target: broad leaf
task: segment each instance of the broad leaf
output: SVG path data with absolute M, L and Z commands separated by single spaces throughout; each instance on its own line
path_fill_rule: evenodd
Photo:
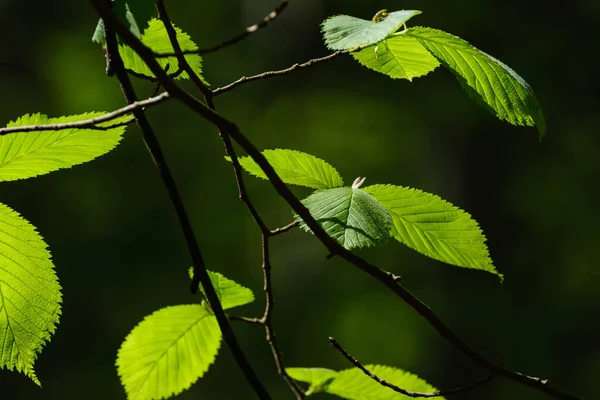
M 540 106 L 531 88 L 523 78 L 510 68 L 498 60 L 472 46 L 467 42 L 455 36 L 442 31 L 423 27 L 415 27 L 408 30 L 406 35 L 416 38 L 427 49 L 447 68 L 454 74 L 470 96 L 499 118 L 515 125 L 530 126 L 536 126 L 541 137 L 545 134 L 546 124 Z
M 326 46 L 332 50 L 347 50 L 378 43 L 392 33 L 396 31 L 407 21 L 414 16 L 421 13 L 421 11 L 413 10 L 403 10 L 389 13 L 386 17 L 379 21 L 367 20 L 345 15 L 340 15 L 328 18 L 322 24 L 322 31 Z
M 381 385 L 357 368 L 354 368 L 340 371 L 337 376 L 324 390 L 328 393 L 333 394 L 348 400 L 364 400 L 368 399 L 379 400 L 404 400 L 413 398 L 397 392 Z M 388 382 L 404 390 L 414 392 L 428 393 L 437 392 L 437 390 L 422 379 L 417 376 L 399 369 L 386 366 L 376 365 L 364 365 L 367 370 Z M 442 397 L 436 397 L 436 399 L 445 399 Z
M 113 8 L 116 14 L 124 20 L 129 26 L 131 32 L 138 38 L 140 38 L 142 29 L 146 27 L 151 17 L 156 14 L 156 0 L 113 0 Z M 103 20 L 100 19 L 93 34 L 92 41 L 97 43 L 104 44 L 104 27 Z
M 0 344 L 0 367 L 22 372 L 39 385 L 41 384 L 35 374 L 33 366 L 38 354 L 54 332 L 59 319 L 61 298 L 60 287 L 47 246 L 34 227 L 17 213 L 5 205 L 0 203 Z
M 137 400 L 162 399 L 178 394 L 189 387 L 206 372 L 215 359 L 221 342 L 221 334 L 215 317 L 207 309 L 200 305 L 180 305 L 163 308 L 146 317 L 126 338 L 118 352 L 117 363 L 118 373 L 127 393 L 128 399 Z
M 371 46 L 357 52 L 352 53 L 353 57 L 366 67 L 389 76 L 395 79 L 405 79 L 412 81 L 413 78 L 425 75 L 439 66 L 439 62 L 414 38 L 405 36 L 397 36 L 381 41 L 375 46 Z
M 173 53 L 174 51 L 167 32 L 163 22 L 157 19 L 152 19 L 141 37 L 141 41 L 157 54 Z M 153 73 L 141 58 L 134 50 L 127 46 L 122 45 L 118 48 L 126 68 L 138 74 L 151 78 L 156 78 Z M 183 51 L 193 51 L 198 49 L 197 45 L 191 40 L 189 36 L 178 28 L 174 26 L 180 46 Z M 196 54 L 187 54 L 185 57 L 193 71 L 201 78 L 204 83 L 208 85 L 202 75 L 202 59 L 200 55 Z M 178 72 L 179 67 L 177 59 L 174 55 L 170 57 L 166 57 L 156 58 L 159 65 L 164 69 L 168 68 L 168 73 L 171 74 Z M 176 79 L 188 79 L 189 75 L 184 71 L 176 76 Z
M 302 201 L 316 221 L 320 223 L 328 234 L 340 244 L 348 249 L 360 247 L 366 247 L 385 242 L 389 239 L 392 222 L 390 212 L 370 195 L 361 189 L 348 187 L 337 188 L 317 191 Z M 303 229 L 311 231 L 298 215 L 294 217 L 300 222 Z
M 67 129 L 55 131 L 38 131 L 8 134 L 0 136 L 0 181 L 8 181 L 28 178 L 44 174 L 64 168 L 68 168 L 94 159 L 112 150 L 121 140 L 125 127 L 121 127 L 105 130 L 83 129 Z M 101 112 L 53 118 L 41 114 L 25 115 L 6 125 L 9 127 L 42 124 L 52 124 L 72 122 L 88 119 L 106 114 Z M 126 120 L 129 116 L 124 116 L 114 120 L 99 125 L 101 126 L 110 126 Z
M 325 161 L 309 154 L 293 150 L 279 149 L 262 151 L 262 153 L 283 182 L 317 189 L 325 189 L 343 186 L 343 181 L 337 170 Z M 267 179 L 267 177 L 259 166 L 248 156 L 238 158 L 240 164 L 246 171 L 255 176 L 260 178 Z
M 409 247 L 421 253 L 434 259 L 458 266 L 483 270 L 499 275 L 490 258 L 484 235 L 475 220 L 467 213 L 435 195 L 405 187 L 389 185 L 373 185 L 363 189 L 391 212 L 393 223 L 392 236 Z
M 211 280 L 214 288 L 221 303 L 222 309 L 227 309 L 247 304 L 254 301 L 254 295 L 252 291 L 236 282 L 225 277 L 221 274 L 217 272 L 208 271 Z M 193 276 L 193 267 L 189 267 L 189 275 L 191 279 Z M 200 289 L 204 292 L 201 284 Z
M 326 391 L 325 387 L 335 379 L 339 372 L 333 370 L 322 368 L 286 368 L 287 374 L 293 379 L 297 381 L 309 383 L 310 386 L 306 393 L 307 395 Z

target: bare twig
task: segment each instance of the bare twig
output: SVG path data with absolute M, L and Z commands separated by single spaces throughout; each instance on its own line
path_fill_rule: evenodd
M 219 44 L 206 48 L 194 50 L 189 50 L 181 52 L 181 50 L 174 49 L 175 53 L 167 53 L 155 54 L 155 57 L 159 58 L 173 56 L 179 54 L 205 54 L 217 51 L 234 44 L 238 43 L 259 30 L 265 27 L 282 13 L 288 5 L 289 0 L 283 0 L 276 8 L 263 18 L 260 22 L 248 27 L 241 33 Z
M 170 98 L 169 94 L 165 92 L 157 96 L 144 100 L 135 102 L 112 112 L 96 117 L 85 120 L 67 123 L 51 124 L 33 125 L 9 127 L 5 128 L 0 128 L 0 135 L 21 132 L 44 131 L 70 129 L 92 129 L 105 130 L 128 124 L 134 121 L 133 119 L 112 125 L 104 126 L 98 126 L 98 124 L 113 120 L 121 116 L 149 106 L 156 105 Z
M 418 392 L 406 390 L 388 382 L 382 378 L 372 373 L 355 358 L 342 348 L 340 344 L 333 338 L 329 337 L 330 344 L 336 349 L 349 361 L 366 375 L 381 385 L 404 395 L 415 398 L 430 398 L 444 396 L 458 393 L 466 391 L 489 381 L 495 377 L 490 375 L 473 382 L 461 387 L 434 392 Z
M 300 225 L 298 221 L 295 221 L 283 227 L 275 229 L 270 231 L 270 235 L 273 236 L 275 236 L 286 232 Z
M 243 84 L 257 80 L 261 80 L 279 76 L 290 73 L 297 70 L 310 67 L 318 63 L 330 60 L 341 55 L 350 53 L 352 51 L 346 50 L 341 51 L 337 51 L 326 56 L 319 58 L 312 59 L 303 63 L 297 63 L 287 68 L 281 70 L 269 71 L 248 77 L 244 76 L 233 82 L 222 87 L 213 90 L 213 95 L 218 95 L 229 91 Z
M 141 43 L 112 13 L 101 0 L 90 0 L 98 13 L 104 20 L 108 24 L 115 29 L 124 42 L 138 53 L 170 94 L 191 109 L 215 125 L 221 130 L 231 136 L 261 168 L 277 192 L 303 220 L 315 235 L 332 254 L 339 256 L 379 281 L 395 293 L 429 322 L 434 329 L 451 344 L 467 356 L 494 375 L 506 378 L 541 391 L 557 399 L 564 400 L 580 400 L 580 398 L 550 386 L 547 380 L 525 375 L 498 365 L 494 363 L 472 349 L 449 328 L 439 318 L 433 311 L 401 285 L 393 275 L 382 270 L 344 248 L 329 236 L 318 222 L 312 217 L 307 209 L 279 177 L 263 155 L 240 131 L 236 125 L 207 107 L 181 88 L 164 73 L 154 58 L 152 51 Z
M 262 400 L 271 400 L 270 396 L 260 381 L 247 360 L 228 321 L 211 281 L 201 252 L 196 240 L 195 235 L 175 182 L 169 169 L 156 136 L 142 110 L 135 110 L 134 114 L 142 132 L 145 143 L 154 162 L 157 167 L 175 210 L 193 262 L 195 274 L 199 274 L 199 281 L 203 284 L 204 291 L 216 318 L 224 339 L 241 369 L 257 395 Z M 116 36 L 112 31 L 113 25 L 105 19 L 109 16 L 115 18 L 109 3 L 104 0 L 95 0 L 92 4 L 103 12 L 98 12 L 105 21 L 105 34 L 107 50 L 111 69 L 116 74 L 127 102 L 131 104 L 136 102 L 136 95 L 119 54 L 117 45 Z M 165 72 L 160 67 L 161 74 Z M 193 289 L 197 291 L 197 286 Z

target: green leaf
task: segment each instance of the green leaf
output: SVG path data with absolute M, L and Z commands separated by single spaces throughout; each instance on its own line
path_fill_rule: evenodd
M 447 68 L 453 73 L 470 96 L 500 119 L 515 125 L 530 126 L 536 126 L 541 138 L 544 134 L 546 129 L 546 123 L 540 106 L 531 88 L 523 78 L 510 68 L 498 60 L 479 50 L 460 38 L 442 31 L 423 27 L 409 28 L 406 34 L 417 39 L 428 50 Z
M 8 134 L 0 136 L 0 181 L 9 181 L 28 178 L 44 174 L 64 168 L 68 168 L 94 159 L 112 150 L 121 140 L 125 127 L 121 127 L 105 130 L 83 129 L 67 129 L 55 131 L 38 131 Z M 41 114 L 25 115 L 8 124 L 7 127 L 42 124 L 49 124 L 73 122 L 100 116 L 106 114 L 102 112 L 94 112 L 85 114 L 53 118 Z M 123 116 L 114 120 L 99 125 L 101 126 L 110 126 L 126 120 L 130 116 Z
M 141 36 L 141 41 L 148 47 L 156 53 L 161 54 L 174 52 L 166 29 L 162 21 L 155 19 L 150 20 L 149 25 Z M 128 46 L 122 45 L 119 48 L 120 54 L 127 69 L 150 78 L 156 78 L 150 69 L 136 52 Z M 193 51 L 198 49 L 197 45 L 191 40 L 189 36 L 173 25 L 175 29 L 177 38 L 182 51 Z M 202 59 L 200 55 L 196 54 L 187 54 L 185 57 L 193 71 L 201 78 L 204 83 L 208 85 L 202 75 Z M 177 73 L 179 66 L 176 56 L 158 58 L 157 61 L 164 70 L 168 67 L 169 74 Z M 185 72 L 176 76 L 176 79 L 189 79 L 189 75 Z
M 448 264 L 487 271 L 502 277 L 497 271 L 490 258 L 484 235 L 476 222 L 469 214 L 437 196 L 414 189 L 390 185 L 373 185 L 363 189 L 391 212 L 393 223 L 392 236 L 409 247 L 425 255 Z
M 316 221 L 320 223 L 330 236 L 347 249 L 366 247 L 385 242 L 389 239 L 392 222 L 390 212 L 370 195 L 361 189 L 348 187 L 337 188 L 317 191 L 302 201 Z M 303 229 L 311 231 L 299 216 L 295 215 L 296 220 L 300 222 Z
M 359 368 L 353 368 L 340 371 L 337 376 L 326 388 L 326 392 L 350 400 L 398 400 L 413 399 L 411 397 L 401 394 L 389 388 L 383 386 L 363 373 Z M 422 379 L 415 375 L 396 368 L 378 365 L 364 365 L 367 370 L 388 382 L 407 391 L 432 393 L 430 392 L 438 392 L 435 388 Z M 436 399 L 445 399 L 442 397 L 436 397 Z
M 306 393 L 308 395 L 325 391 L 326 386 L 338 375 L 338 372 L 333 370 L 322 368 L 286 368 L 287 374 L 293 379 L 297 381 L 309 383 L 310 387 Z
M 352 53 L 352 56 L 363 65 L 371 69 L 389 76 L 395 79 L 405 79 L 412 81 L 413 78 L 425 75 L 439 66 L 439 62 L 414 38 L 405 36 L 397 36 L 381 41 L 375 46 L 371 46 L 357 52 Z
M 141 28 L 146 27 L 150 18 L 156 14 L 156 0 L 113 0 L 113 8 L 115 12 L 123 21 L 128 23 L 131 32 L 139 39 L 141 35 Z M 104 44 L 104 27 L 103 20 L 100 19 L 93 34 L 92 41 L 100 44 Z
M 208 271 L 211 281 L 221 303 L 223 309 L 227 309 L 247 304 L 253 302 L 255 298 L 253 292 L 249 289 L 232 280 L 228 279 L 218 272 Z M 193 267 L 189 267 L 189 274 L 190 278 L 193 278 Z M 200 289 L 204 294 L 204 290 L 200 284 Z
M 343 186 L 343 181 L 337 170 L 325 161 L 309 154 L 293 150 L 279 149 L 274 149 L 261 152 L 283 182 L 317 189 L 325 189 Z M 248 156 L 238 158 L 240 165 L 249 173 L 260 178 L 267 179 L 267 177 L 259 166 Z
M 421 11 L 413 10 L 402 10 L 389 13 L 386 18 L 378 22 L 370 20 L 366 20 L 346 15 L 340 15 L 328 18 L 322 24 L 322 31 L 326 46 L 331 50 L 347 50 L 378 43 L 392 33 L 396 31 L 407 21 L 414 16 L 421 13 Z
M 214 361 L 218 351 L 222 337 L 215 317 L 202 305 L 180 305 L 163 308 L 146 317 L 139 325 L 134 328 L 126 338 L 118 352 L 117 363 L 118 373 L 127 393 L 128 399 L 139 400 L 162 399 L 178 394 L 192 385 L 198 378 L 202 377 Z
M 0 344 L 0 368 L 5 368 L 23 373 L 40 386 L 40 383 L 34 372 L 33 366 L 38 354 L 54 332 L 61 313 L 60 307 L 61 299 L 60 287 L 47 246 L 34 227 L 17 213 L 5 205 L 0 203 Z

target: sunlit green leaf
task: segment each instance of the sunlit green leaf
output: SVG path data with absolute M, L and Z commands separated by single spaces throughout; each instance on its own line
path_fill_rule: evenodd
M 214 288 L 221 303 L 222 309 L 227 309 L 247 304 L 254 301 L 254 295 L 252 291 L 236 282 L 225 277 L 218 272 L 208 271 L 211 280 Z M 189 267 L 189 275 L 191 279 L 193 276 L 193 267 Z M 204 293 L 204 290 L 200 284 L 200 288 Z
M 381 41 L 375 46 L 371 46 L 357 52 L 352 53 L 352 56 L 363 65 L 371 69 L 389 76 L 396 79 L 406 79 L 410 81 L 414 78 L 425 75 L 439 66 L 439 62 L 414 38 L 405 36 L 397 36 Z
M 156 0 L 113 0 L 113 9 L 118 16 L 125 22 L 127 22 L 131 32 L 139 39 L 141 35 L 141 32 L 147 25 L 151 17 L 156 14 Z M 104 44 L 104 25 L 101 18 L 98 23 L 92 38 L 92 41 L 97 43 Z
M 414 10 L 402 10 L 389 13 L 383 20 L 379 21 L 366 20 L 346 15 L 340 15 L 331 17 L 325 20 L 322 24 L 322 31 L 326 46 L 332 50 L 346 50 L 378 43 L 392 33 L 396 31 L 408 20 L 422 11 Z
M 338 372 L 333 370 L 322 368 L 286 368 L 287 374 L 293 379 L 297 381 L 309 383 L 310 386 L 307 392 L 307 395 L 325 391 L 325 387 L 338 375 Z
M 545 134 L 546 124 L 540 106 L 531 88 L 524 79 L 509 67 L 493 57 L 481 51 L 462 39 L 442 31 L 423 27 L 409 28 L 406 34 L 417 39 L 428 50 L 447 68 L 455 75 L 468 94 L 500 119 L 515 125 L 536 126 L 541 136 Z
M 484 235 L 475 220 L 467 213 L 435 195 L 405 187 L 389 185 L 374 185 L 363 188 L 368 193 L 391 212 L 393 223 L 392 236 L 409 247 L 427 256 L 453 265 L 470 268 L 479 269 L 499 275 L 490 258 Z
M 221 334 L 215 317 L 202 305 L 180 305 L 161 309 L 148 316 L 132 330 L 119 349 L 117 361 L 118 372 L 129 400 L 144 400 L 168 398 L 187 389 L 199 378 L 203 376 L 215 359 L 221 340 Z
M 348 187 L 337 188 L 317 191 L 302 201 L 316 221 L 320 223 L 328 234 L 340 244 L 348 249 L 371 246 L 376 244 L 383 243 L 389 239 L 392 222 L 390 212 L 370 195 L 361 189 Z M 296 214 L 295 218 L 300 222 L 303 229 L 310 231 L 307 225 Z
M 38 354 L 54 332 L 59 319 L 61 298 L 60 287 L 47 246 L 34 227 L 17 213 L 0 202 L 0 367 L 21 372 L 31 378 L 35 383 L 40 384 L 33 367 Z
M 158 19 L 152 19 L 142 35 L 141 40 L 144 44 L 156 53 L 160 54 L 173 53 L 174 51 L 166 29 L 162 21 Z M 154 78 L 155 76 L 148 66 L 134 50 L 127 46 L 123 45 L 118 47 L 126 68 L 134 72 L 147 77 Z M 184 33 L 178 28 L 174 26 L 177 35 L 176 35 L 182 51 L 193 51 L 198 49 L 197 45 L 192 41 L 188 34 Z M 158 58 L 157 61 L 164 70 L 168 68 L 167 73 L 172 74 L 178 72 L 179 66 L 176 56 Z M 185 57 L 193 71 L 207 84 L 202 75 L 202 59 L 200 55 L 196 54 L 188 54 Z M 185 72 L 176 76 L 176 79 L 188 79 L 189 75 Z
M 83 129 L 67 129 L 56 131 L 38 131 L 8 134 L 0 136 L 0 181 L 8 181 L 28 178 L 80 164 L 94 159 L 112 150 L 121 140 L 125 127 L 121 127 L 105 130 Z M 25 115 L 6 125 L 9 127 L 42 124 L 52 124 L 74 122 L 100 116 L 106 114 L 101 112 L 53 118 L 41 114 Z M 108 126 L 125 121 L 129 116 L 125 116 L 99 125 Z
M 338 187 L 343 185 L 343 181 L 336 169 L 326 162 L 312 155 L 294 150 L 278 149 L 266 150 L 262 152 L 269 163 L 283 182 L 318 189 L 324 189 Z M 240 164 L 246 171 L 255 176 L 260 178 L 267 179 L 267 177 L 259 166 L 248 156 L 238 158 Z
M 405 400 L 414 398 L 402 394 L 383 386 L 363 373 L 359 368 L 353 368 L 340 371 L 336 377 L 326 388 L 326 392 L 350 400 Z M 422 379 L 415 375 L 396 368 L 378 365 L 364 365 L 367 370 L 388 382 L 407 391 L 427 393 L 437 392 L 437 390 Z M 442 397 L 436 397 L 436 399 L 445 399 Z

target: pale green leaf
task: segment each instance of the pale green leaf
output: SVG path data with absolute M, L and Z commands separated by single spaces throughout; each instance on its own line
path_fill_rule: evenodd
M 405 187 L 389 185 L 372 185 L 363 189 L 391 212 L 393 223 L 392 236 L 409 247 L 425 255 L 440 261 L 458 266 L 483 270 L 499 275 L 490 258 L 484 235 L 475 220 L 466 212 L 435 195 Z
M 55 131 L 37 131 L 8 134 L 0 136 L 0 181 L 8 181 L 28 178 L 44 174 L 64 168 L 68 168 L 94 159 L 112 150 L 121 141 L 125 126 L 105 130 L 83 129 L 67 129 Z M 106 114 L 102 112 L 95 112 L 78 115 L 54 118 L 41 114 L 25 115 L 6 125 L 9 127 L 42 124 L 51 124 L 73 122 L 100 116 Z M 114 120 L 99 125 L 101 126 L 109 126 L 125 120 L 129 116 L 124 116 Z
M 306 393 L 308 395 L 325 391 L 326 386 L 338 375 L 338 372 L 333 370 L 322 368 L 286 368 L 286 373 L 293 379 L 297 381 L 309 383 L 310 386 Z
M 389 13 L 386 18 L 380 21 L 367 20 L 345 15 L 334 16 L 327 19 L 322 23 L 322 31 L 326 46 L 331 50 L 347 50 L 378 43 L 392 33 L 396 31 L 407 21 L 414 16 L 421 13 L 421 11 L 413 10 L 402 10 Z
M 303 200 L 302 202 L 309 210 L 314 219 L 321 224 L 327 233 L 341 245 L 348 249 L 371 246 L 376 244 L 383 243 L 389 239 L 392 223 L 390 212 L 370 195 L 361 189 L 348 187 L 343 187 L 317 191 Z M 311 231 L 298 215 L 294 217 L 300 222 L 303 229 Z
M 146 317 L 139 325 L 134 328 L 126 338 L 118 352 L 117 363 L 118 373 L 129 400 L 144 400 L 168 398 L 189 388 L 198 378 L 202 377 L 214 361 L 221 343 L 221 333 L 215 317 L 202 305 L 180 305 L 163 308 Z
M 214 289 L 221 303 L 222 308 L 227 309 L 247 304 L 254 301 L 254 294 L 250 289 L 243 286 L 234 281 L 227 278 L 218 272 L 208 271 Z M 191 279 L 193 276 L 193 267 L 189 267 L 189 275 Z M 200 289 L 204 292 L 201 284 Z
M 402 394 L 383 386 L 365 374 L 357 368 L 353 368 L 340 371 L 332 382 L 326 386 L 326 392 L 350 400 L 405 400 L 414 398 Z M 375 365 L 364 365 L 367 370 L 388 382 L 407 391 L 427 393 L 438 392 L 435 388 L 422 379 L 415 375 L 405 371 L 387 366 Z M 436 397 L 436 399 L 445 399 L 442 397 Z
M 174 50 L 172 46 L 166 28 L 161 20 L 154 18 L 149 21 L 149 25 L 141 36 L 141 40 L 145 45 L 158 54 L 173 53 Z M 155 78 L 155 76 L 148 66 L 134 50 L 127 46 L 123 45 L 118 47 L 126 68 L 134 72 L 151 78 Z M 188 34 L 184 33 L 179 28 L 174 26 L 177 38 L 182 51 L 193 51 L 198 49 L 197 45 L 192 41 Z M 202 59 L 200 55 L 196 54 L 187 54 L 185 57 L 193 71 L 201 78 L 204 83 L 208 85 L 202 75 Z M 179 65 L 176 56 L 166 57 L 156 58 L 159 65 L 164 69 L 168 68 L 168 73 L 173 74 L 178 71 Z M 185 72 L 176 76 L 176 79 L 188 79 L 189 75 Z
M 54 332 L 59 319 L 61 298 L 60 287 L 47 246 L 34 227 L 17 213 L 5 205 L 0 203 L 0 344 L 0 367 L 24 373 L 39 385 L 39 381 L 35 374 L 33 367 L 38 354 Z
M 352 53 L 352 56 L 363 65 L 371 69 L 389 76 L 395 79 L 405 79 L 412 81 L 413 78 L 425 75 L 439 66 L 439 62 L 415 38 L 404 36 L 396 36 L 379 42 L 376 46 L 371 46 L 357 52 Z
M 139 39 L 141 35 L 141 28 L 146 27 L 151 17 L 156 14 L 156 0 L 113 0 L 113 10 L 124 22 L 126 21 L 129 26 L 131 32 Z M 92 41 L 97 43 L 104 44 L 104 27 L 103 20 L 100 19 L 93 34 Z
M 422 27 L 409 28 L 406 34 L 417 39 L 428 50 L 447 68 L 454 74 L 470 96 L 499 118 L 515 125 L 530 126 L 536 126 L 541 136 L 545 133 L 546 123 L 540 106 L 531 88 L 524 79 L 509 67 L 493 57 L 479 50 L 460 38 L 439 30 Z
M 264 150 L 262 153 L 272 167 L 283 182 L 317 189 L 325 189 L 343 186 L 343 181 L 337 170 L 329 164 L 321 159 L 309 154 L 293 150 L 282 149 Z M 240 164 L 247 172 L 260 178 L 268 179 L 261 168 L 248 156 L 238 158 Z

